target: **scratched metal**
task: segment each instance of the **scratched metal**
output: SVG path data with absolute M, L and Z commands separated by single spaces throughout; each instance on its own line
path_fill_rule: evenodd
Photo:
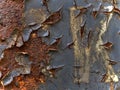
M 114 14 L 111 18 L 109 22 L 107 29 L 108 30 L 104 32 L 105 34 L 102 33 L 98 30 L 102 29 L 102 25 L 106 23 L 105 16 L 106 15 L 101 14 L 97 16 L 97 19 L 94 19 L 92 15 L 90 15 L 90 11 L 87 12 L 86 16 L 80 17 L 79 17 L 75 20 L 73 19 L 75 14 L 71 9 L 73 6 L 73 0 L 49 0 L 49 8 L 51 12 L 56 11 L 63 3 L 64 5 L 62 11 L 63 17 L 61 21 L 51 27 L 50 26 L 51 39 L 58 36 L 63 35 L 64 35 L 60 44 L 58 52 L 52 53 L 52 59 L 51 64 L 56 66 L 57 65 L 65 65 L 63 69 L 58 72 L 57 71 L 56 77 L 58 78 L 49 78 L 46 83 L 39 86 L 39 90 L 110 90 L 109 87 L 110 87 L 108 83 L 104 83 L 100 82 L 102 76 L 106 71 L 106 67 L 107 69 L 108 62 L 103 59 L 108 58 L 109 58 L 113 60 L 118 61 L 118 64 L 114 65 L 113 68 L 111 66 L 109 67 L 113 70 L 109 69 L 108 71 L 115 73 L 119 76 L 120 74 L 120 62 L 119 64 L 120 58 L 120 47 L 119 49 L 120 41 L 120 35 L 116 33 L 120 30 L 119 24 L 120 26 L 120 21 L 117 14 Z M 38 9 L 42 7 L 41 2 L 41 0 L 28 0 L 26 3 L 26 8 L 25 12 L 26 12 L 31 9 Z M 96 50 L 97 44 L 101 44 L 103 42 L 108 41 L 108 40 L 112 42 L 113 46 L 110 52 L 106 52 L 105 50 L 100 48 L 100 52 L 97 48 Z M 96 7 L 103 0 L 76 0 L 78 6 L 84 6 L 90 3 L 91 3 Z M 82 42 L 80 37 L 78 36 L 80 36 L 77 31 L 80 29 L 80 25 L 85 17 L 87 21 L 86 26 L 86 33 L 84 37 Z M 63 50 L 63 49 L 67 44 L 68 43 L 72 41 L 72 40 L 76 40 L 75 43 L 75 47 L 74 45 L 72 49 L 67 49 Z M 87 41 L 87 37 L 90 29 L 91 31 L 92 29 L 92 38 L 90 41 L 90 49 L 87 49 L 87 45 L 88 45 Z M 74 83 L 75 77 L 74 78 L 76 72 L 78 76 L 77 75 L 77 79 L 82 77 L 80 84 L 78 84 Z M 119 82 L 115 84 L 115 90 L 120 90 L 120 84 Z M 76 61 L 78 66 L 83 67 L 79 69 L 78 70 L 73 67 L 76 65 Z M 77 62 L 76 59 L 75 51 L 77 52 L 78 50 L 78 53 L 76 53 L 78 57 Z M 30 18 L 29 22 L 34 22 L 34 20 Z M 118 6 L 119 8 L 120 0 L 118 0 Z M 76 46 L 76 45 L 81 45 L 77 47 Z M 26 16 L 27 20 L 29 19 Z M 99 39 L 100 41 L 96 40 Z M 98 56 L 95 55 L 99 54 L 98 55 Z M 81 44 L 84 43 L 86 44 Z

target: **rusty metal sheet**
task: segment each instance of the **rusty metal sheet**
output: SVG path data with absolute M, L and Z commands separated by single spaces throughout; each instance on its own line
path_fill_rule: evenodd
M 25 83 L 23 84 L 23 77 L 15 78 L 15 81 L 19 82 L 20 79 L 21 81 L 19 85 L 14 82 L 20 89 L 30 89 L 27 87 L 34 86 L 31 89 L 44 90 L 119 90 L 120 86 L 119 78 L 120 76 L 120 69 L 119 71 L 120 65 L 120 51 L 119 47 L 120 43 L 120 32 L 119 34 L 120 26 L 119 28 L 120 21 L 119 17 L 120 13 L 120 1 L 118 0 L 108 1 L 110 0 L 60 0 L 62 1 L 56 0 L 28 0 L 25 2 L 24 19 L 25 28 L 23 31 L 21 36 L 17 37 L 16 34 L 11 36 L 11 38 L 7 39 L 7 43 L 2 43 L 1 47 L 4 46 L 4 48 L 9 46 L 10 50 L 6 50 L 3 54 L 3 49 L 1 49 L 1 57 L 6 56 L 1 60 L 6 60 L 15 58 L 16 52 L 27 52 L 30 56 L 30 65 L 32 62 L 31 68 L 32 74 L 31 72 L 28 76 L 26 75 Z M 55 12 L 61 8 L 61 12 L 57 17 L 51 17 Z M 13 67 L 17 65 L 14 61 Z M 47 25 L 43 21 L 48 21 Z M 7 67 L 4 62 L 2 62 L 4 66 Z M 11 57 L 7 56 L 7 54 L 13 56 Z M 13 80 L 13 76 L 9 81 Z M 59 19 L 57 20 L 51 20 L 53 19 Z M 21 37 L 23 38 L 23 43 L 21 38 Z M 9 41 L 13 41 L 10 44 Z M 8 66 L 11 67 L 11 64 Z M 11 68 L 9 70 L 13 70 Z M 22 84 L 24 88 L 21 86 Z M 41 2 L 44 1 L 44 3 Z M 13 54 L 10 53 L 13 52 Z M 51 56 L 51 61 L 50 59 Z

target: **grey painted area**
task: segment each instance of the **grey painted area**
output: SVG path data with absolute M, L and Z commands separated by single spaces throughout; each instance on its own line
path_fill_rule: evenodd
M 102 64 L 99 62 L 98 61 L 94 63 L 91 68 L 90 79 L 90 83 L 87 84 L 83 83 L 79 85 L 73 83 L 73 75 L 72 77 L 73 71 L 73 66 L 74 58 L 73 49 L 67 49 L 63 50 L 62 48 L 64 48 L 66 44 L 72 40 L 72 38 L 70 30 L 70 13 L 69 9 L 72 5 L 73 7 L 73 0 L 50 0 L 49 5 L 50 11 L 56 11 L 64 2 L 64 5 L 62 10 L 63 16 L 62 20 L 58 23 L 54 25 L 50 28 L 50 30 L 52 37 L 55 37 L 60 35 L 64 35 L 64 36 L 60 45 L 60 49 L 58 52 L 52 53 L 52 59 L 51 64 L 54 65 L 59 65 L 64 64 L 65 66 L 63 69 L 58 72 L 57 71 L 56 79 L 51 78 L 44 84 L 40 85 L 39 90 L 109 90 L 109 85 L 104 83 L 102 83 L 100 82 L 101 76 L 104 72 L 103 67 L 102 69 Z M 109 29 L 106 35 L 104 36 L 104 40 L 111 40 L 109 41 L 113 42 L 114 46 L 111 51 L 110 54 L 111 59 L 115 60 L 116 61 L 120 61 L 120 35 L 117 34 L 117 33 L 120 29 L 119 24 L 120 26 L 120 20 L 115 17 L 119 16 L 115 14 L 112 19 L 108 28 Z M 41 0 L 27 0 L 25 10 L 26 11 L 32 8 L 37 9 L 41 7 Z M 97 23 L 102 17 L 102 15 L 100 16 L 98 16 L 98 21 L 97 20 L 92 22 L 93 23 L 87 23 L 87 27 L 94 28 L 94 26 L 97 26 Z M 115 70 L 118 74 L 119 76 L 120 72 L 120 62 L 114 66 Z M 84 1 L 85 0 L 77 0 L 78 5 L 79 5 L 83 6 L 87 4 Z M 92 72 L 99 70 L 103 73 L 99 74 L 93 73 Z M 87 18 L 89 22 L 93 20 L 93 17 L 87 16 L 90 18 Z M 88 0 L 88 2 L 87 3 L 91 2 L 96 4 L 95 1 L 97 0 Z M 118 87 L 119 86 L 119 82 L 115 85 Z M 120 2 L 119 0 L 118 5 Z M 119 90 L 120 90 L 120 89 L 116 89 Z M 98 0 L 100 1 L 102 0 Z

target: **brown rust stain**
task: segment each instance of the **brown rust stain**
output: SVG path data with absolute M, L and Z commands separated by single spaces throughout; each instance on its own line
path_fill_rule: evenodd
M 19 47 L 14 46 L 11 48 L 5 50 L 4 53 L 4 57 L 1 62 L 0 65 L 0 70 L 2 73 L 3 78 L 8 72 L 10 72 L 16 68 L 19 68 L 20 65 L 15 61 L 15 57 L 16 53 L 21 52 L 26 52 L 28 53 L 30 57 L 30 61 L 32 61 L 32 65 L 31 72 L 29 75 L 21 75 L 17 77 L 14 78 L 13 82 L 9 85 L 5 87 L 5 90 L 12 90 L 10 89 L 17 90 L 35 90 L 37 89 L 39 85 L 37 84 L 44 83 L 42 82 L 47 79 L 46 78 L 41 72 L 42 66 L 41 67 L 41 62 L 43 62 L 45 68 L 48 64 L 49 66 L 50 58 L 50 57 L 48 53 L 49 51 L 57 49 L 57 46 L 55 45 L 49 46 L 42 42 L 42 39 L 37 37 L 37 31 L 33 31 L 28 41 L 23 43 L 25 44 L 23 46 L 18 48 Z M 21 32 L 23 28 L 25 23 L 20 21 L 23 19 L 22 15 L 24 7 L 24 0 L 21 1 L 17 0 L 4 0 L 2 1 L 0 0 L 0 15 L 2 16 L 0 20 L 2 21 L 0 25 L 0 39 L 4 39 L 9 38 L 12 32 L 17 28 Z M 42 23 L 45 19 L 46 18 L 46 14 L 43 9 L 39 8 L 41 9 L 34 10 L 36 9 L 32 9 L 24 14 L 26 22 L 27 23 L 31 23 L 32 19 L 33 20 L 38 24 Z M 4 86 L 0 85 L 0 89 L 3 89 L 3 87 Z M 0 42 L 1 44 L 3 43 L 1 42 Z M 8 8 L 9 6 L 9 10 Z
M 14 47 L 10 49 L 6 50 L 5 51 L 5 56 L 1 63 L 0 64 L 0 71 L 4 72 L 3 73 L 3 76 L 10 71 L 11 71 L 16 68 L 20 66 L 16 63 L 15 58 L 15 56 L 17 52 L 28 52 L 28 53 L 30 56 L 30 61 L 32 61 L 32 65 L 31 74 L 27 75 L 20 75 L 19 77 L 15 77 L 13 82 L 9 85 L 5 87 L 5 90 L 11 90 L 9 89 L 20 90 L 35 90 L 35 88 L 38 88 L 38 84 L 42 83 L 41 82 L 40 79 L 42 75 L 41 76 L 40 69 L 41 71 L 40 62 L 42 62 L 43 60 L 44 63 L 49 64 L 50 58 L 49 53 L 48 55 L 49 47 L 51 47 L 42 42 L 41 38 L 33 37 L 32 35 L 34 34 L 35 36 L 36 32 L 33 32 L 33 34 L 31 34 L 31 36 L 28 42 L 25 43 L 24 46 L 20 47 L 21 48 Z M 17 82 L 17 86 L 16 84 Z
M 0 0 L 0 39 L 4 39 L 10 36 L 10 35 L 14 29 L 19 28 L 17 29 L 22 30 L 22 26 L 23 28 L 22 23 L 22 15 L 24 8 L 24 0 Z

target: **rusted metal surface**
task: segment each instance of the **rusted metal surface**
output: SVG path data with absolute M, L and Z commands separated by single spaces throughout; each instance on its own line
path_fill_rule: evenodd
M 12 7 L 11 10 L 16 11 L 17 8 L 18 13 L 17 12 L 13 13 L 9 11 L 7 13 L 5 16 L 7 17 L 8 24 L 5 25 L 12 28 L 8 29 L 8 27 L 4 34 L 6 36 L 4 37 L 1 36 L 0 48 L 0 58 L 1 62 L 0 65 L 1 77 L 1 84 L 0 88 L 3 89 L 8 90 L 12 89 L 17 90 L 34 90 L 38 88 L 39 84 L 45 83 L 46 81 L 49 77 L 53 77 L 54 79 L 55 74 L 58 70 L 58 69 L 62 67 L 51 67 L 50 64 L 50 57 L 49 52 L 55 50 L 58 44 L 53 45 L 49 45 L 45 44 L 42 40 L 42 38 L 39 38 L 39 34 L 38 31 L 41 31 L 41 25 L 40 25 L 47 17 L 44 9 L 40 8 L 42 9 L 37 10 L 33 9 L 27 12 L 25 12 L 24 17 L 24 18 L 22 17 L 23 13 L 23 8 L 20 8 L 19 5 L 20 3 L 20 6 L 24 6 L 24 3 L 16 0 L 14 1 L 7 1 L 7 0 L 1 3 L 0 4 L 2 5 L 7 4 L 8 7 L 8 4 L 12 5 L 13 9 Z M 9 20 L 13 20 L 14 21 L 14 19 L 17 21 L 13 22 L 10 22 L 9 24 Z M 13 16 L 15 15 L 19 14 L 21 14 L 19 16 L 15 17 Z M 29 20 L 28 18 L 30 18 L 35 21 L 34 22 Z M 2 21 L 6 20 L 6 18 L 2 18 L 1 22 Z M 25 19 L 23 23 L 21 20 L 23 19 Z M 12 14 L 14 15 L 12 16 L 8 16 Z M 5 15 L 2 13 L 3 17 Z M 17 4 L 16 7 L 14 4 Z M 6 9 L 5 6 L 3 9 Z M 1 9 L 2 12 L 4 11 Z M 15 10 L 14 7 L 14 5 L 15 6 Z M 3 35 L 3 33 L 0 34 Z M 15 23 L 15 27 L 14 25 Z M 24 25 L 24 29 L 23 27 Z
M 0 39 L 4 39 L 8 38 L 14 29 L 19 29 L 20 32 L 23 28 L 23 24 L 21 23 L 23 23 L 22 18 L 23 14 L 22 16 L 24 9 L 24 0 L 19 0 L 21 1 L 17 0 L 0 0 Z
M 7 90 L 13 89 L 16 90 L 119 90 L 120 84 L 118 80 L 120 73 L 119 69 L 120 65 L 119 61 L 120 59 L 119 52 L 120 54 L 119 46 L 120 42 L 119 31 L 119 22 L 120 24 L 119 15 L 119 1 L 97 0 L 60 0 L 62 1 L 56 0 L 29 0 L 25 2 L 24 22 L 25 26 L 23 31 L 18 32 L 19 29 L 11 30 L 9 34 L 5 34 L 5 37 L 1 36 L 1 39 L 3 38 L 10 37 L 5 40 L 1 41 L 0 52 L 0 61 L 1 59 L 0 68 L 1 84 L 6 87 L 3 88 Z M 18 17 L 16 22 L 20 22 Z M 5 2 L 1 1 L 2 5 Z M 17 1 L 9 1 L 12 2 L 19 2 Z M 2 85 L 0 89 L 3 89 Z M 60 12 L 58 11 L 60 7 Z M 28 68 L 29 64 L 31 66 Z M 115 7 L 111 5 L 115 5 Z

